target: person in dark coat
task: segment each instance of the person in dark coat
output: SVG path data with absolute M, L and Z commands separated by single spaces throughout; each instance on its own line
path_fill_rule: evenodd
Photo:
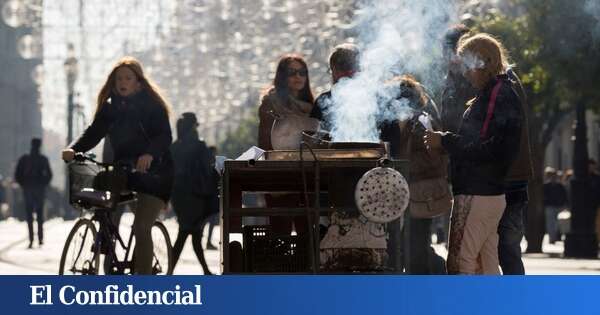
M 151 234 L 151 229 L 161 210 L 165 209 L 172 190 L 173 165 L 169 149 L 172 139 L 169 117 L 169 106 L 160 93 L 157 87 L 144 75 L 141 63 L 132 57 L 124 57 L 113 68 L 99 94 L 96 112 L 92 123 L 77 140 L 61 153 L 64 161 L 71 161 L 77 152 L 87 152 L 96 146 L 105 136 L 109 134 L 114 154 L 114 161 L 123 164 L 129 164 L 136 170 L 128 175 L 127 188 L 138 193 L 133 230 L 136 238 L 135 255 L 135 274 L 152 274 L 153 244 Z
M 359 61 L 360 53 L 358 46 L 349 43 L 345 43 L 335 47 L 329 58 L 329 65 L 331 73 L 332 84 L 334 85 L 343 78 L 352 78 L 360 69 Z M 331 90 L 322 93 L 316 98 L 314 106 L 309 116 L 320 121 L 320 129 L 327 131 L 331 131 L 332 125 L 330 108 L 331 104 Z
M 475 96 L 477 92 L 462 75 L 457 54 L 457 49 L 459 41 L 470 34 L 470 29 L 464 25 L 459 24 L 453 26 L 445 33 L 442 47 L 444 60 L 448 68 L 444 83 L 444 87 L 439 101 L 442 127 L 443 131 L 457 132 L 460 125 L 465 108 L 465 104 Z
M 15 173 L 15 180 L 22 188 L 24 195 L 26 214 L 29 236 L 29 248 L 32 248 L 34 236 L 33 227 L 33 213 L 36 213 L 37 227 L 37 233 L 39 246 L 43 246 L 44 199 L 45 200 L 46 189 L 52 178 L 52 172 L 47 157 L 41 154 L 40 150 L 42 142 L 38 137 L 31 140 L 31 147 L 30 154 L 23 155 L 18 161 Z
M 171 152 L 174 160 L 175 172 L 173 190 L 171 202 L 179 223 L 179 231 L 173 248 L 174 256 L 174 265 L 177 263 L 188 235 L 192 235 L 192 242 L 193 248 L 205 274 L 211 274 L 205 259 L 202 246 L 202 240 L 204 223 L 210 213 L 217 187 L 214 183 L 212 160 L 212 155 L 205 142 L 200 140 L 196 129 L 198 125 L 195 113 L 184 113 L 177 123 L 177 129 L 178 139 L 171 145 Z
M 443 131 L 457 132 L 460 125 L 465 108 L 465 104 L 477 94 L 476 90 L 466 81 L 462 75 L 459 61 L 458 63 L 457 49 L 460 39 L 470 35 L 470 29 L 462 24 L 457 24 L 449 28 L 444 35 L 442 43 L 442 48 L 444 63 L 447 68 L 443 89 L 439 101 L 440 119 Z M 449 213 L 433 219 L 434 232 L 437 237 L 437 244 L 446 243 L 448 238 L 449 222 Z

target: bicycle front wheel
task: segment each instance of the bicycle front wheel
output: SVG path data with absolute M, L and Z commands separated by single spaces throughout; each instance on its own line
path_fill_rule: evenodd
M 99 270 L 99 259 L 100 253 L 94 246 L 97 235 L 97 231 L 93 221 L 83 218 L 78 220 L 70 232 L 65 243 L 60 260 L 59 275 L 71 274 L 84 275 L 97 275 Z
M 171 275 L 173 272 L 174 264 L 171 241 L 167 230 L 163 223 L 156 221 L 153 225 L 151 230 L 153 245 L 153 250 L 152 273 L 155 275 Z

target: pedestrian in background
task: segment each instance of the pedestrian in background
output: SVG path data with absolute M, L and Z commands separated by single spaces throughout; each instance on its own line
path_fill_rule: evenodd
M 43 244 L 44 205 L 46 190 L 52 178 L 52 172 L 47 157 L 41 154 L 41 150 L 42 140 L 34 137 L 31 141 L 31 146 L 30 153 L 23 156 L 18 161 L 15 173 L 15 179 L 22 189 L 25 202 L 26 218 L 28 226 L 29 240 L 28 248 L 32 248 L 34 238 L 33 217 L 34 212 L 36 216 L 38 243 L 41 248 Z
M 220 201 L 220 175 L 218 171 L 216 158 L 217 148 L 214 146 L 210 146 L 209 149 L 211 154 L 212 178 L 211 177 L 212 183 L 216 188 L 215 192 L 211 197 L 211 206 L 208 212 L 208 217 L 206 223 L 208 226 L 208 230 L 207 243 L 206 248 L 210 250 L 215 250 L 219 247 L 213 244 L 212 243 L 212 236 L 215 225 L 219 225 Z
M 567 191 L 562 183 L 560 182 L 555 169 L 551 167 L 546 167 L 545 172 L 545 182 L 543 186 L 543 203 L 545 211 L 545 220 L 546 232 L 548 235 L 550 244 L 554 244 L 555 242 L 560 240 L 560 233 L 558 225 L 557 215 L 563 208 L 567 206 L 568 199 L 567 196 Z
M 205 221 L 213 206 L 216 189 L 214 181 L 211 153 L 204 141 L 200 140 L 197 131 L 198 124 L 195 113 L 184 113 L 177 121 L 177 139 L 171 146 L 171 152 L 174 161 L 175 171 L 171 204 L 178 220 L 179 230 L 173 249 L 175 266 L 182 252 L 187 237 L 191 234 L 193 248 L 204 274 L 211 274 L 205 259 L 202 245 L 203 229 Z

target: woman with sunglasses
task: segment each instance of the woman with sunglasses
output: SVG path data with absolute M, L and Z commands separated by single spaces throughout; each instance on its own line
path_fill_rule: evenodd
M 259 110 L 258 146 L 264 150 L 298 149 L 302 131 L 307 130 L 316 130 L 318 126 L 318 121 L 309 117 L 314 99 L 310 86 L 307 64 L 301 56 L 294 54 L 287 54 L 282 57 L 278 64 L 273 85 L 267 89 L 262 98 Z
M 280 60 L 277 67 L 273 85 L 267 89 L 262 98 L 259 110 L 258 144 L 261 149 L 266 150 L 299 149 L 302 131 L 309 130 L 315 131 L 318 127 L 319 121 L 309 117 L 314 99 L 310 86 L 307 64 L 301 56 L 294 54 L 286 54 Z M 273 231 L 278 233 L 289 234 L 294 227 L 298 235 L 303 234 L 307 229 L 306 218 L 302 217 L 291 218 L 270 216 L 270 223 Z M 299 207 L 302 197 L 298 194 L 269 194 L 264 197 L 268 207 Z

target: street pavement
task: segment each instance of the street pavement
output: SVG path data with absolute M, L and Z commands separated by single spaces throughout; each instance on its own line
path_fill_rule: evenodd
M 40 248 L 35 240 L 33 249 L 27 249 L 28 244 L 26 223 L 10 218 L 0 222 L 0 275 L 32 275 L 57 274 L 63 246 L 67 236 L 75 220 L 65 221 L 59 218 L 51 219 L 44 224 L 45 234 L 44 245 Z M 544 254 L 524 254 L 525 272 L 530 275 L 600 275 L 600 260 L 578 259 L 569 259 L 561 258 L 563 250 L 562 241 L 552 245 L 545 240 L 543 247 Z M 202 269 L 197 261 L 191 245 L 191 236 L 187 241 L 180 259 L 174 271 L 175 274 L 188 275 L 195 275 L 202 274 Z M 219 252 L 215 250 L 205 250 L 205 257 L 212 273 L 219 273 Z M 128 235 L 133 218 L 133 214 L 125 213 L 121 221 L 120 231 L 124 235 Z M 169 232 L 173 243 L 177 234 L 177 224 L 174 217 L 163 221 Z M 442 245 L 434 245 L 436 252 L 444 257 L 446 256 L 446 248 Z M 218 244 L 220 233 L 219 228 L 215 227 L 213 234 L 213 243 Z M 205 237 L 208 231 L 205 227 Z M 526 242 L 521 245 L 525 248 Z M 206 242 L 206 237 L 202 240 Z

